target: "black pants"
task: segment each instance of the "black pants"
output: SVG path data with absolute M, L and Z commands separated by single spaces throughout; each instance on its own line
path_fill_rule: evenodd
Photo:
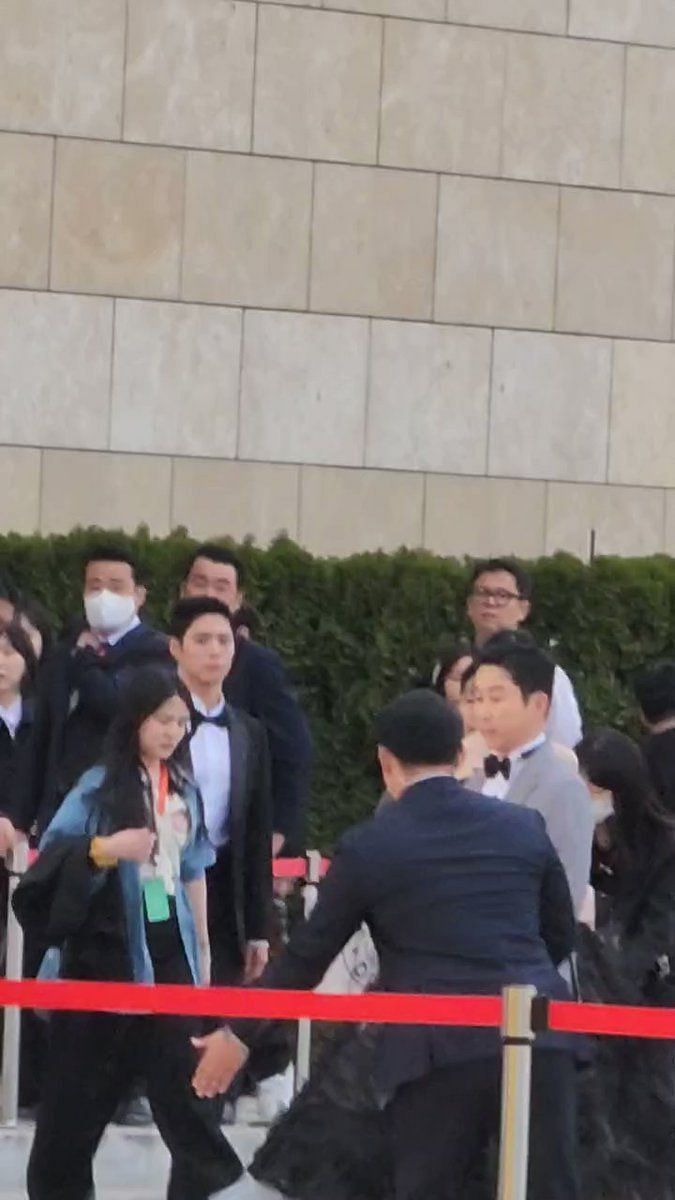
M 468 1188 L 492 1139 L 499 1133 L 500 1095 L 500 1067 L 497 1058 L 460 1063 L 434 1072 L 400 1088 L 387 1108 L 395 1175 L 395 1200 L 467 1200 Z M 542 1050 L 533 1054 L 530 1150 L 528 1200 L 579 1200 L 576 1118 L 576 1066 L 573 1056 L 564 1052 Z

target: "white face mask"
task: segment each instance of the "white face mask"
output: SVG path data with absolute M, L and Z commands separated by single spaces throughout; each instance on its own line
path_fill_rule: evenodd
M 109 635 L 114 634 L 123 628 L 131 622 L 136 613 L 136 604 L 133 596 L 119 595 L 106 589 L 96 593 L 86 594 L 84 598 L 84 606 L 87 620 L 91 629 L 100 634 Z
M 614 799 L 611 791 L 606 790 L 601 792 L 592 794 L 592 807 L 594 818 L 594 822 L 596 826 L 603 823 L 614 813 Z

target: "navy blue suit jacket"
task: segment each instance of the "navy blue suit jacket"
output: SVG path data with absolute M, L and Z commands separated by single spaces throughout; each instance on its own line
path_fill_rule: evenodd
M 378 990 L 444 994 L 497 994 L 507 984 L 533 984 L 541 994 L 567 1000 L 570 992 L 555 966 L 574 949 L 575 919 L 567 879 L 538 812 L 472 793 L 450 778 L 435 778 L 418 783 L 371 820 L 349 831 L 342 839 L 310 920 L 296 931 L 284 955 L 266 969 L 261 986 L 288 988 L 314 988 L 348 938 L 367 921 L 381 959 Z M 436 1067 L 498 1053 L 498 1031 L 389 1026 L 382 1029 L 378 1067 L 379 1084 L 386 1093 Z M 246 1040 L 256 1039 L 260 1026 L 235 1022 L 233 1027 Z M 547 1033 L 541 1043 L 567 1048 L 569 1041 Z

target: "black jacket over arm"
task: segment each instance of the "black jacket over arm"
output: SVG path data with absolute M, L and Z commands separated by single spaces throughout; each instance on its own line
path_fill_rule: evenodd
M 265 728 L 269 745 L 271 772 L 273 830 L 283 834 L 289 842 L 300 836 L 303 812 L 308 796 L 312 749 L 308 724 L 292 689 L 280 658 L 273 650 L 246 639 L 239 639 L 234 664 L 224 686 L 225 698 L 236 708 L 260 720 Z
M 553 965 L 572 953 L 575 934 L 574 912 L 564 872 L 538 813 L 468 792 L 452 779 L 436 778 L 418 784 L 371 821 L 350 831 L 342 840 L 311 919 L 294 934 L 285 954 L 267 968 L 260 985 L 272 988 L 313 988 L 348 938 L 366 920 L 380 957 L 380 990 L 449 994 L 497 994 L 507 983 L 533 984 L 541 993 L 556 998 L 569 998 L 567 986 Z M 498 1031 L 391 1026 L 382 1029 L 378 1080 L 385 1092 L 440 1065 L 499 1053 Z M 232 1027 L 246 1041 L 256 1040 L 264 1024 L 235 1020 Z M 545 1034 L 539 1043 L 568 1049 L 573 1044 L 563 1035 Z
M 99 761 L 105 735 L 117 708 L 119 690 L 134 670 L 147 665 L 172 665 L 167 638 L 142 623 L 100 657 L 90 648 L 76 649 L 76 637 L 64 640 L 56 649 L 41 678 L 35 703 L 33 727 L 28 750 L 18 765 L 14 790 L 8 813 L 18 828 L 27 833 L 36 822 L 44 830 L 67 793 L 84 771 Z

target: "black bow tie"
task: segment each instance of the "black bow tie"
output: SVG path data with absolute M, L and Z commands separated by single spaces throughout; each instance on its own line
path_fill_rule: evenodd
M 487 779 L 495 778 L 498 774 L 502 774 L 505 780 L 509 781 L 511 773 L 511 761 L 508 757 L 501 759 L 495 754 L 490 754 L 484 761 L 484 772 Z
M 200 726 L 204 724 L 209 724 L 219 728 L 229 729 L 230 723 L 229 714 L 226 705 L 219 714 L 208 716 L 200 712 L 193 707 L 190 717 L 191 721 L 190 736 L 192 737 Z

